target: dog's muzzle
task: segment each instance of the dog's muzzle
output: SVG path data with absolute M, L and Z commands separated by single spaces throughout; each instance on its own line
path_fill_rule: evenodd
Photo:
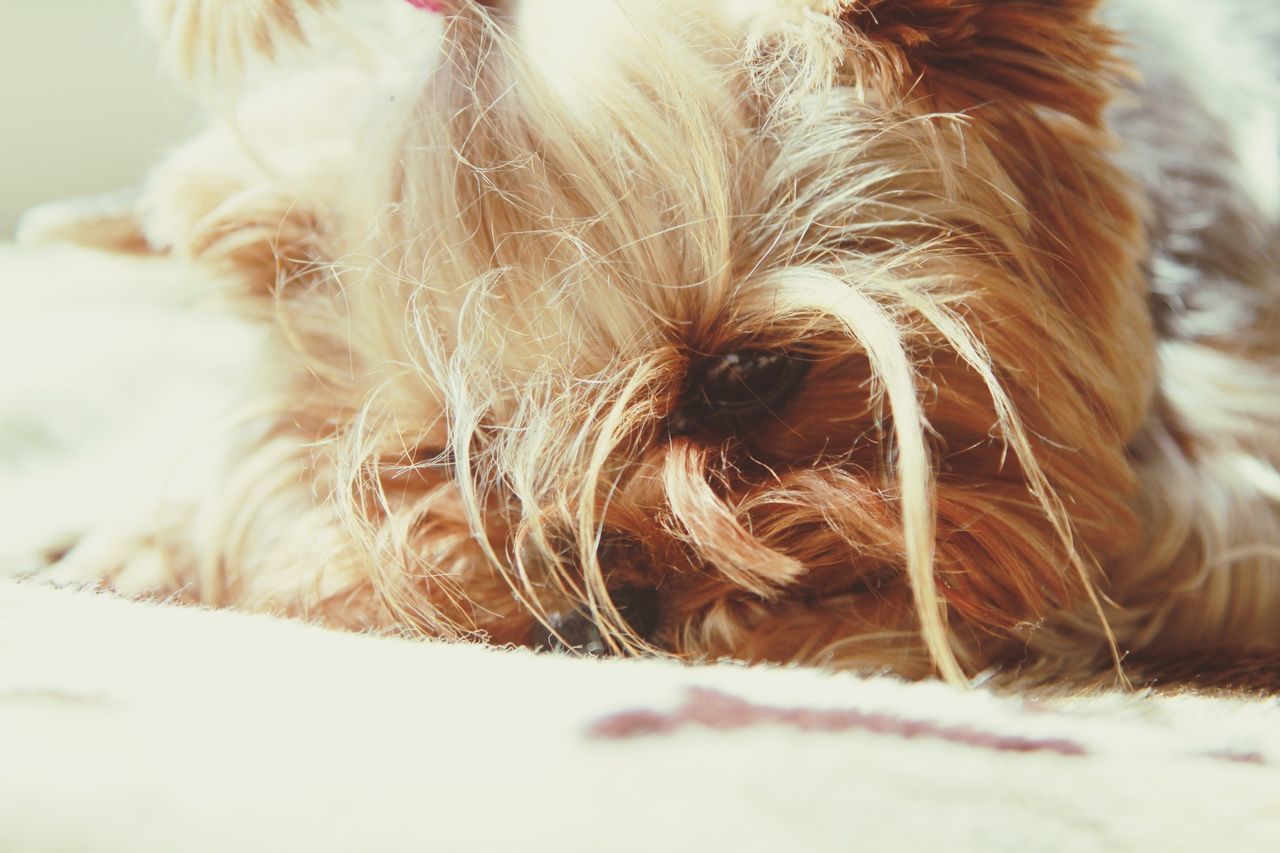
M 612 650 L 589 612 L 582 609 L 568 610 L 548 614 L 548 625 L 538 624 L 530 639 L 530 646 L 541 651 L 561 651 L 584 655 L 605 656 L 612 654 Z M 632 587 L 621 589 L 611 595 L 613 603 L 633 633 L 646 642 L 651 642 L 661 622 L 657 590 Z

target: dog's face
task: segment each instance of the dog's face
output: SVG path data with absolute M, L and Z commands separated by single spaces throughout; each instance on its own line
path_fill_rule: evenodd
M 441 61 L 410 99 L 386 106 L 384 150 L 355 165 L 347 209 L 288 213 L 309 218 L 307 246 L 278 246 L 278 257 L 307 260 L 281 279 L 275 302 L 309 368 L 291 423 L 311 423 L 334 475 L 332 497 L 367 547 L 384 600 L 399 620 L 432 632 L 480 631 L 499 641 L 811 662 L 959 675 L 1051 641 L 1053 615 L 1096 624 L 1098 569 L 1133 545 L 1133 473 L 1124 448 L 1150 406 L 1153 343 L 1138 268 L 1138 222 L 1127 184 L 1108 162 L 1102 116 L 1113 72 L 1108 37 L 1084 0 L 689 3 L 528 1 L 495 10 L 467 4 L 446 20 Z

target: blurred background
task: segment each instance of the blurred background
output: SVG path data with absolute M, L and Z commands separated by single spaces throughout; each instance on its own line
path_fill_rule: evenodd
M 0 240 L 9 239 L 21 211 L 40 203 L 66 197 L 106 192 L 136 185 L 158 156 L 197 129 L 195 105 L 156 72 L 157 52 L 140 23 L 134 0 L 0 0 L 0 109 L 4 113 L 0 143 Z

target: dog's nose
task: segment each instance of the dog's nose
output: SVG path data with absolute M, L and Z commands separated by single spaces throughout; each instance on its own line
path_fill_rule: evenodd
M 579 654 L 602 656 L 611 654 L 610 648 L 597 625 L 586 610 L 580 608 L 548 614 L 548 625 L 537 625 L 529 643 L 536 649 L 546 651 L 566 651 Z M 610 594 L 612 601 L 633 633 L 646 642 L 651 642 L 660 624 L 660 611 L 657 592 L 652 589 L 629 587 Z

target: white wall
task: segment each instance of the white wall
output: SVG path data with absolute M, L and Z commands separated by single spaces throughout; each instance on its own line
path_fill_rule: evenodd
M 98 193 L 135 185 L 156 157 L 195 130 L 193 106 L 156 73 L 156 51 L 138 21 L 134 0 L 0 0 L 0 239 L 8 238 L 21 211 L 35 204 L 68 196 Z

